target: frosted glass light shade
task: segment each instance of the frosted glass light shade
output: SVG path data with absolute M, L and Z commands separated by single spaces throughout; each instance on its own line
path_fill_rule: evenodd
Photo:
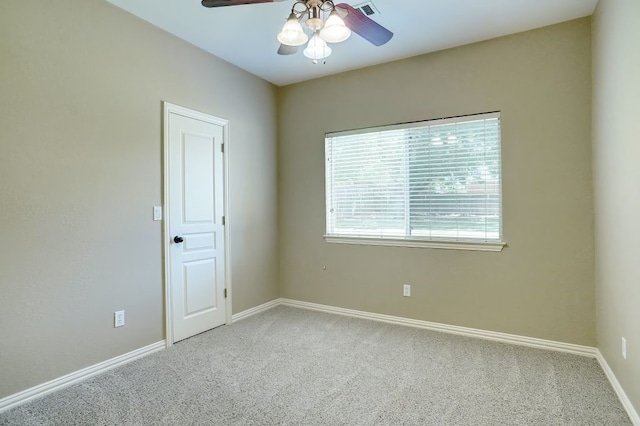
M 351 34 L 351 30 L 347 27 L 342 19 L 334 9 L 330 14 L 323 28 L 320 32 L 320 37 L 327 42 L 332 43 L 337 43 L 342 42 L 348 39 Z
M 307 46 L 303 52 L 305 56 L 309 58 L 314 60 L 323 59 L 329 56 L 332 52 L 331 48 L 327 46 L 326 42 L 321 38 L 319 36 L 316 32 L 309 41 Z
M 278 34 L 277 38 L 279 42 L 285 45 L 292 46 L 299 46 L 305 43 L 309 40 L 309 37 L 305 34 L 303 29 L 295 15 L 292 13 L 289 17 L 287 21 L 284 25 L 282 31 Z
M 324 25 L 324 21 L 322 19 L 315 17 L 311 18 L 310 18 L 306 21 L 306 25 L 313 31 L 316 31 L 320 29 Z

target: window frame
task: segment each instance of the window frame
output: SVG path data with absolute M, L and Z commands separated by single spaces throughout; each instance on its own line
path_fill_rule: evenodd
M 325 133 L 325 195 L 324 199 L 325 215 L 325 229 L 324 238 L 327 243 L 358 245 L 428 248 L 458 250 L 467 250 L 500 252 L 506 245 L 503 232 L 503 221 L 502 154 L 502 127 L 500 111 L 471 114 L 444 118 L 424 120 L 412 122 L 378 126 L 342 131 Z M 384 131 L 413 129 L 413 128 L 470 121 L 474 118 L 485 119 L 495 118 L 499 119 L 499 141 L 500 183 L 499 188 L 500 192 L 499 215 L 499 239 L 490 241 L 472 238 L 464 238 L 452 239 L 437 237 L 397 236 L 382 237 L 378 236 L 329 234 L 328 230 L 330 213 L 328 204 L 329 200 L 328 184 L 329 180 L 329 171 L 328 146 L 330 138 L 339 136 L 362 135 Z

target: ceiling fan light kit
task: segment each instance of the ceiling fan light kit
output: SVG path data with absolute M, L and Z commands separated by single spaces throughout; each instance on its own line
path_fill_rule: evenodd
M 295 2 L 286 23 L 277 38 L 280 43 L 291 46 L 299 46 L 309 40 L 303 54 L 315 63 L 320 59 L 324 59 L 331 54 L 332 50 L 326 43 L 337 43 L 347 40 L 351 34 L 350 30 L 336 11 L 336 7 L 332 0 L 300 0 Z M 305 24 L 313 33 L 310 40 L 299 22 L 306 18 Z
M 297 52 L 297 47 L 309 42 L 303 52 L 314 63 L 329 56 L 333 51 L 326 43 L 339 43 L 348 39 L 353 31 L 377 47 L 386 43 L 393 37 L 393 33 L 372 20 L 362 12 L 345 3 L 334 4 L 333 0 L 297 0 L 293 5 L 289 16 L 277 38 L 281 45 L 278 51 L 279 55 L 289 55 Z M 278 2 L 284 0 L 201 0 L 202 5 L 209 8 L 250 4 Z M 312 34 L 311 39 L 306 33 L 301 22 L 305 24 Z

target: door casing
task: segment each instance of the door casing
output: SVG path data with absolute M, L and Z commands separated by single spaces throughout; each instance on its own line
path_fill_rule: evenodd
M 225 301 L 226 325 L 232 324 L 232 294 L 230 236 L 229 197 L 229 121 L 163 101 L 163 208 L 164 213 L 162 237 L 163 245 L 163 262 L 165 289 L 165 335 L 166 347 L 173 346 L 172 300 L 171 285 L 169 273 L 169 251 L 170 247 L 169 218 L 169 181 L 169 114 L 174 113 L 187 117 L 207 122 L 223 127 L 223 142 L 224 146 L 223 161 L 223 208 L 225 219 L 224 234 L 225 256 L 225 287 L 227 292 Z

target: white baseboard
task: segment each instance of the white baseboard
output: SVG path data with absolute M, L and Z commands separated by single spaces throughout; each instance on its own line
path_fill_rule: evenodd
M 273 308 L 278 306 L 282 304 L 282 299 L 276 299 L 269 302 L 263 304 L 232 315 L 232 322 L 240 321 L 241 320 L 257 314 Z
M 281 305 L 294 307 L 394 324 L 407 326 L 517 345 L 568 353 L 595 358 L 597 359 L 634 425 L 640 426 L 640 417 L 605 359 L 597 348 L 510 334 L 450 325 L 373 313 L 287 299 L 280 298 L 232 315 L 232 322 L 239 321 Z M 0 399 L 0 413 L 16 406 L 102 373 L 106 371 L 165 348 L 165 341 L 161 341 L 139 349 L 53 380 L 7 397 Z
M 117 367 L 165 348 L 166 346 L 165 341 L 161 341 L 130 352 L 108 360 L 74 372 L 1 399 L 0 400 L 0 413 L 27 402 L 53 392 L 69 386 Z
M 476 329 L 410 319 L 342 308 L 287 299 L 280 299 L 280 305 L 289 306 L 354 317 L 420 328 L 471 337 L 536 348 L 568 353 L 589 357 L 597 359 L 623 406 L 627 412 L 634 426 L 640 426 L 640 417 L 603 356 L 597 348 L 522 336 Z
M 287 299 L 281 299 L 282 305 L 302 308 L 348 316 L 425 329 L 459 335 L 536 348 L 568 353 L 595 358 L 597 349 L 593 347 L 572 344 L 516 335 L 437 323 L 354 310 L 318 304 Z
M 629 416 L 633 425 L 640 426 L 640 416 L 629 399 L 606 360 L 600 351 L 601 350 L 596 350 L 597 359 L 604 372 L 608 379 Z

